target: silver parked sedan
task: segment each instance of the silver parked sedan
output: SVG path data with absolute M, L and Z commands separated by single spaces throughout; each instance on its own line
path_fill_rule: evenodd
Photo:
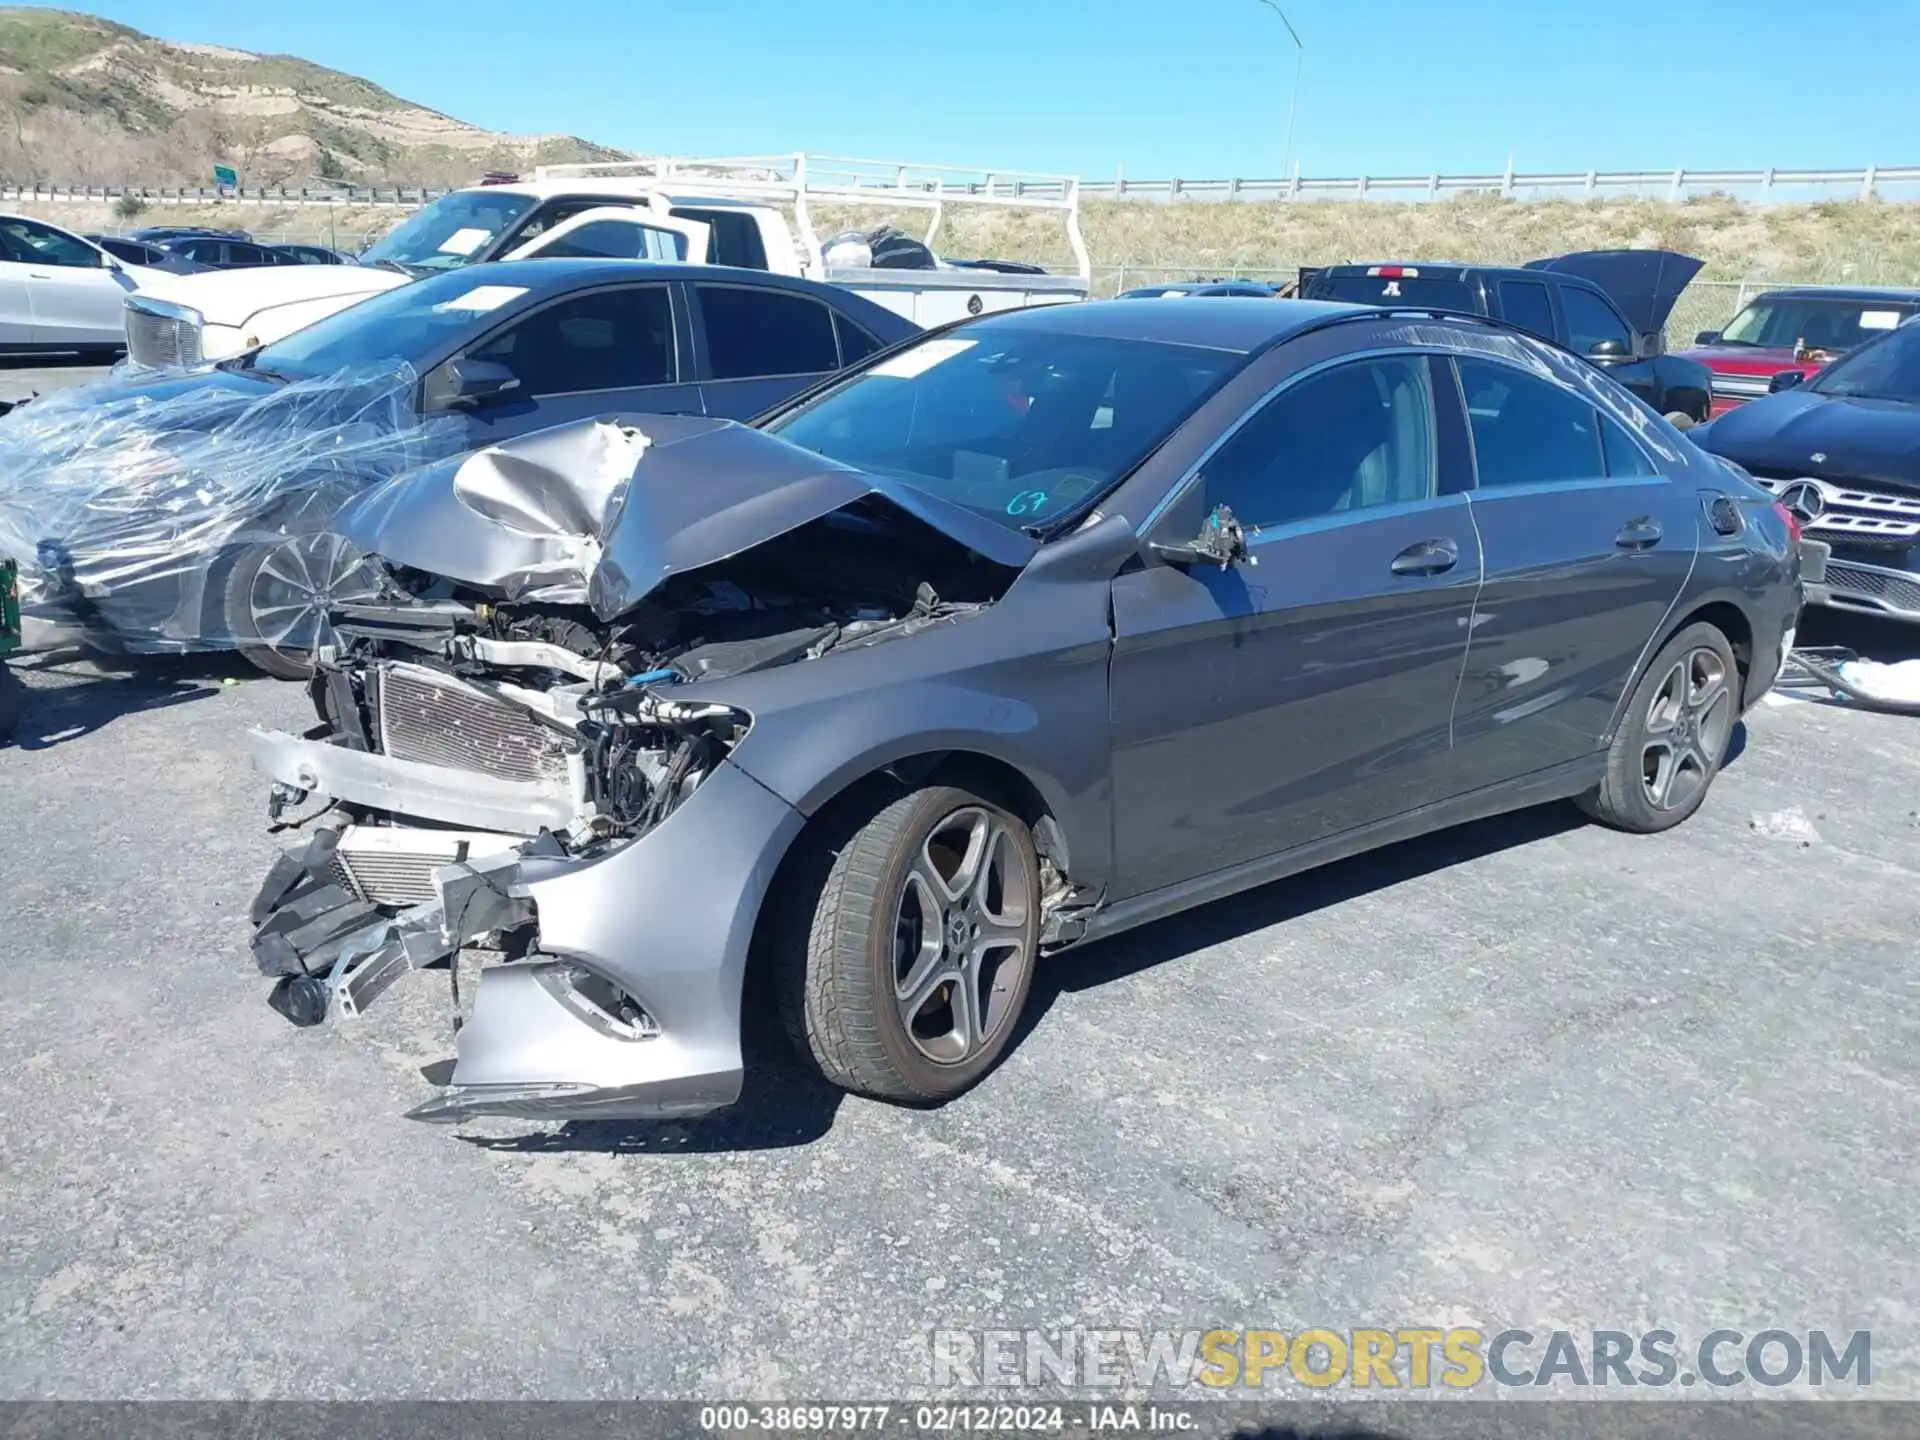
M 900 1101 L 942 1100 L 975 1083 L 1004 1054 L 1043 956 L 1361 850 L 1510 808 L 1573 797 L 1603 822 L 1645 833 L 1676 825 L 1702 804 L 1744 711 L 1777 676 L 1801 599 L 1797 539 L 1775 502 L 1583 360 L 1496 322 L 1429 312 L 1225 299 L 1077 305 L 993 315 L 892 349 L 749 425 L 685 416 L 610 417 L 539 432 L 384 483 L 341 512 L 341 533 L 386 567 L 381 599 L 342 608 L 313 682 L 320 728 L 252 737 L 281 812 L 326 799 L 322 826 L 281 859 L 256 900 L 254 951 L 282 1011 L 302 1023 L 358 1012 L 406 970 L 487 946 L 449 1087 L 416 1116 L 659 1117 L 723 1107 L 740 1093 L 743 1007 L 778 1004 L 806 1057 L 842 1087 Z

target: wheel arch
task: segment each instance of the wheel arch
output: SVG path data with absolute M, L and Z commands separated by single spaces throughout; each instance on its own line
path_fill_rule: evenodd
M 898 796 L 929 785 L 951 784 L 1004 806 L 1033 830 L 1037 852 L 1064 875 L 1073 875 L 1071 843 L 1063 820 L 1064 800 L 1052 797 L 1059 787 L 1001 755 L 963 744 L 916 748 L 897 755 L 869 757 L 868 763 L 794 807 L 807 818 L 780 856 L 759 898 L 750 945 L 746 987 L 751 996 L 772 979 L 768 962 L 795 920 L 795 908 L 810 892 L 810 883 L 858 827 Z
M 1747 694 L 1754 677 L 1754 621 L 1746 610 L 1731 596 L 1719 595 L 1694 600 L 1675 607 L 1673 617 L 1649 644 L 1622 691 L 1606 736 L 1609 744 L 1623 721 L 1630 698 L 1654 660 L 1676 635 L 1695 623 L 1711 623 L 1726 636 L 1733 650 L 1741 684 L 1741 708 L 1743 712 L 1758 696 Z

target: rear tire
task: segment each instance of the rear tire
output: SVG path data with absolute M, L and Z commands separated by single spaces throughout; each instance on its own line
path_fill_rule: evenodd
M 1607 773 L 1600 785 L 1575 801 L 1586 814 L 1617 829 L 1638 834 L 1658 833 L 1681 823 L 1699 808 L 1724 759 L 1739 719 L 1741 678 L 1730 643 L 1717 627 L 1703 622 L 1687 626 L 1664 645 L 1634 687 L 1620 726 L 1607 753 Z
M 791 937 L 801 973 L 780 987 L 784 1020 L 798 1047 L 830 1082 L 865 1096 L 906 1103 L 939 1103 L 961 1094 L 995 1066 L 1012 1039 L 1028 995 L 1038 946 L 1040 899 L 1038 863 L 1029 829 L 1018 817 L 974 794 L 951 786 L 930 786 L 896 798 L 865 822 L 837 852 L 811 905 L 800 904 L 803 935 Z
M 329 606 L 346 601 L 375 599 L 379 592 L 379 573 L 356 548 L 339 535 L 324 532 L 293 535 L 247 547 L 233 562 L 224 580 L 222 614 L 227 631 L 247 661 L 274 678 L 299 680 L 312 674 L 312 650 L 336 641 L 327 611 Z

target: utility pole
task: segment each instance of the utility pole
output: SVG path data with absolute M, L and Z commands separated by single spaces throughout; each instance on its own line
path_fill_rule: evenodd
M 1280 18 L 1297 50 L 1296 75 L 1290 99 L 1286 134 L 1284 174 L 1293 174 L 1294 141 L 1298 102 L 1304 70 L 1305 47 L 1293 25 L 1276 0 L 1259 0 Z

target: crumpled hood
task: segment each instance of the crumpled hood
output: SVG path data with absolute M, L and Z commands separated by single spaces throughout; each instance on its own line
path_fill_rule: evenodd
M 874 496 L 978 554 L 1011 567 L 1025 566 L 1038 542 L 987 518 L 893 480 L 854 469 L 737 422 L 696 417 L 647 415 L 574 422 L 496 445 L 377 485 L 346 505 L 334 519 L 334 528 L 364 551 L 398 564 L 519 599 L 586 604 L 604 621 L 635 607 L 670 578 L 726 559 Z
M 408 276 L 383 268 L 341 265 L 301 265 L 212 270 L 190 275 L 171 275 L 152 270 L 153 280 L 141 283 L 141 292 L 197 309 L 209 324 L 241 327 L 264 310 L 334 296 L 366 296 L 408 283 Z
M 1704 433 L 1704 446 L 1750 469 L 1883 484 L 1912 493 L 1920 493 L 1920 407 L 1906 402 L 1823 395 L 1803 387 L 1757 399 L 1714 420 Z
M 1662 331 L 1679 296 L 1704 264 L 1702 260 L 1673 251 L 1646 249 L 1615 249 L 1576 253 L 1528 262 L 1527 267 L 1573 275 L 1592 281 L 1608 295 L 1635 330 L 1645 335 Z

